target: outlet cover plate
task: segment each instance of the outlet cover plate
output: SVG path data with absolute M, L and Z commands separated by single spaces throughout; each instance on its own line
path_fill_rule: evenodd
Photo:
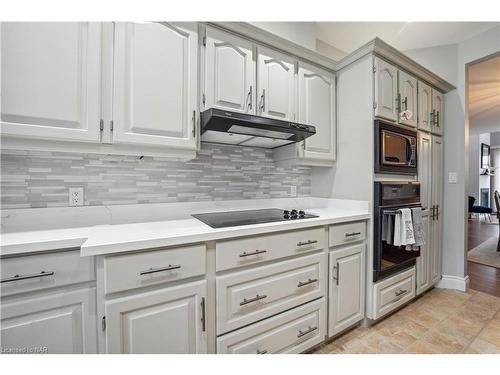
M 69 188 L 69 206 L 73 207 L 78 206 L 83 206 L 84 204 L 84 191 L 83 187 L 72 187 L 74 188 Z

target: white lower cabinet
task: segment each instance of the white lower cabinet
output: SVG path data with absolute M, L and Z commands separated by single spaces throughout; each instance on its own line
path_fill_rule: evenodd
M 329 267 L 330 276 L 329 279 L 329 324 L 328 335 L 333 336 L 351 326 L 364 318 L 365 278 L 365 243 L 333 251 L 330 252 Z
M 279 354 L 300 353 L 320 343 L 325 339 L 326 331 L 326 303 L 324 297 L 283 313 L 222 336 L 217 339 L 217 352 L 225 354 Z
M 105 305 L 107 353 L 139 353 L 190 354 L 207 352 L 206 313 L 206 281 L 202 280 L 183 285 L 166 288 L 114 299 L 106 301 Z
M 49 353 L 54 354 L 77 353 L 95 353 L 97 344 L 96 337 L 96 320 L 95 287 L 72 290 L 66 290 L 34 297 L 22 298 L 1 302 L 1 339 L 2 349 L 7 353 Z

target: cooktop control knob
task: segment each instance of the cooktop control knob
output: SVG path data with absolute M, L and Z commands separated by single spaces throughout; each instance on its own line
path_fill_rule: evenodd
M 305 216 L 305 212 L 301 210 L 298 212 L 299 218 L 304 218 Z
M 285 210 L 284 209 L 283 214 L 284 219 L 288 219 L 290 218 L 290 214 L 289 210 Z

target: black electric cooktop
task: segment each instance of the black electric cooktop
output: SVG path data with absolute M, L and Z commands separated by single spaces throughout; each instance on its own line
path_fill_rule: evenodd
M 197 214 L 193 214 L 192 216 L 213 228 L 218 228 L 256 224 L 264 223 L 306 219 L 319 217 L 315 215 L 305 213 L 304 211 L 295 209 L 287 210 L 273 208 L 271 209 L 250 210 L 238 211 L 232 211 L 220 212 Z

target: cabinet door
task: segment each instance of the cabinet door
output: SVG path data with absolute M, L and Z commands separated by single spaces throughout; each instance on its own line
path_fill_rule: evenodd
M 309 65 L 299 63 L 298 76 L 298 122 L 315 126 L 316 128 L 316 134 L 308 138 L 304 141 L 302 157 L 306 158 L 330 160 L 335 160 L 335 76 L 332 74 Z
M 213 107 L 244 113 L 255 113 L 255 83 L 256 69 L 253 57 L 253 47 L 252 43 L 248 41 L 212 28 L 207 28 L 206 33 L 205 63 L 204 66 L 204 79 L 205 109 Z
M 431 264 L 431 259 L 433 254 L 431 252 L 432 246 L 430 242 L 431 240 L 431 231 L 429 211 L 422 216 L 422 222 L 425 234 L 425 243 L 420 249 L 420 255 L 417 259 L 416 263 L 417 281 L 416 293 L 418 295 L 422 293 L 428 289 L 432 285 Z
M 397 121 L 398 117 L 398 112 L 397 108 L 398 100 L 398 85 L 397 68 L 381 59 L 375 58 L 374 63 L 375 77 L 374 81 L 375 87 L 375 116 L 394 121 Z
M 431 258 L 432 280 L 433 284 L 441 279 L 441 275 L 442 239 L 442 209 L 443 173 L 443 141 L 441 137 L 434 137 L 432 139 L 432 204 L 436 206 L 435 214 L 431 224 L 432 225 L 431 232 L 432 233 L 431 246 L 432 260 Z
M 13 350 L 26 348 L 28 350 L 40 350 L 44 353 L 62 354 L 69 353 L 96 353 L 96 337 L 95 288 L 76 290 L 34 297 L 25 298 L 9 302 L 2 301 L 1 310 L 1 340 L 3 349 Z
M 2 22 L 0 26 L 1 42 L 1 92 L 0 109 L 2 135 L 60 140 L 100 142 L 100 74 L 101 24 L 94 22 L 77 22 L 71 23 L 49 22 Z
M 432 108 L 431 110 L 432 98 L 432 91 L 431 87 L 420 81 L 418 81 L 418 129 L 425 131 L 431 131 L 431 116 Z
M 420 183 L 420 190 L 421 202 L 424 212 L 429 211 L 432 205 L 432 156 L 431 152 L 432 148 L 432 139 L 430 134 L 418 132 L 418 179 Z
M 443 131 L 444 117 L 444 95 L 433 88 L 432 93 L 432 110 L 433 114 L 432 133 L 439 135 L 443 135 L 444 129 Z
M 364 318 L 364 286 L 365 264 L 364 259 L 365 245 L 361 244 L 343 249 L 330 252 L 329 267 L 330 274 L 329 279 L 329 336 L 333 336 Z
M 397 72 L 399 76 L 398 80 L 399 94 L 399 108 L 400 112 L 399 117 L 399 123 L 410 126 L 417 127 L 417 79 L 413 77 L 402 71 Z M 408 119 L 401 115 L 404 111 L 408 111 Z
M 165 146 L 182 149 L 196 149 L 195 132 L 197 117 L 197 28 L 195 24 L 187 23 L 176 24 L 168 23 L 151 23 L 116 23 L 115 30 L 114 79 L 113 142 L 118 143 L 139 144 L 155 146 Z
M 207 340 L 205 326 L 206 281 L 199 281 L 188 284 L 115 299 L 105 302 L 106 320 L 107 324 L 106 331 L 107 353 L 178 354 L 207 353 Z
M 258 94 L 257 100 L 259 108 L 258 114 L 262 116 L 274 118 L 287 121 L 295 121 L 295 109 L 296 105 L 295 100 L 295 61 L 289 57 L 265 48 L 258 48 L 257 80 Z

